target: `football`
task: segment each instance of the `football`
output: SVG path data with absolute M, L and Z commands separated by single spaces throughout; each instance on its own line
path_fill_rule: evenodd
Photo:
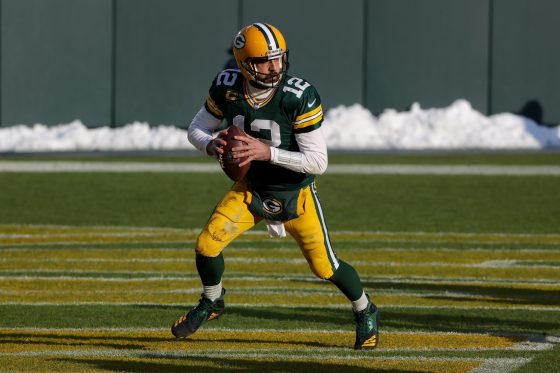
M 233 153 L 231 149 L 238 146 L 244 145 L 245 143 L 234 138 L 236 136 L 246 135 L 238 126 L 231 126 L 219 134 L 220 138 L 226 141 L 227 143 L 223 148 L 224 152 L 218 156 L 219 163 L 222 169 L 228 177 L 234 181 L 238 181 L 244 178 L 250 167 L 250 162 L 242 167 L 239 167 L 239 164 L 244 161 L 247 157 L 239 158 L 234 158 Z

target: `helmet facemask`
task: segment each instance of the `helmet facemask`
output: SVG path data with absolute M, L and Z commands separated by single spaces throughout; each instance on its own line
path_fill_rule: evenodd
M 249 81 L 256 86 L 263 88 L 275 88 L 280 82 L 284 73 L 288 70 L 288 58 L 287 53 L 280 51 L 279 56 L 278 57 L 260 58 L 248 58 L 242 62 L 240 68 L 246 72 L 249 77 Z M 277 59 L 278 59 L 279 67 L 278 71 L 272 72 L 264 72 L 258 71 L 257 64 Z

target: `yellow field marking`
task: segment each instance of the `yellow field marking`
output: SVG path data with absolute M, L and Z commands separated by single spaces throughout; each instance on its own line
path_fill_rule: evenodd
M 560 234 L 520 234 L 498 233 L 460 233 L 444 232 L 440 233 L 418 232 L 356 232 L 350 231 L 348 232 L 334 232 L 331 236 L 335 239 L 379 241 L 428 242 L 436 242 L 440 243 L 445 242 L 456 243 L 460 242 L 465 243 L 505 243 L 528 244 L 560 244 Z
M 93 242 L 104 243 L 117 243 L 130 242 L 132 238 L 142 238 L 142 242 L 177 242 L 194 240 L 199 229 L 181 229 L 138 227 L 83 227 L 28 225 L 0 225 L 0 244 L 12 245 L 23 244 L 39 244 L 73 242 L 89 243 Z M 339 232 L 333 231 L 330 236 L 335 240 L 401 241 L 406 242 L 460 242 L 536 244 L 560 244 L 560 234 L 521 234 L 485 233 L 481 234 L 459 233 L 395 232 Z M 243 239 L 250 240 L 260 240 L 267 235 L 264 231 L 253 231 L 243 235 Z
M 389 263 L 442 264 L 484 264 L 493 261 L 555 261 L 560 262 L 560 251 L 552 250 L 461 250 L 459 256 L 456 250 L 440 250 L 429 248 L 408 250 L 404 249 L 395 250 L 391 249 L 360 250 L 342 249 L 341 254 L 344 258 L 353 262 Z M 116 262 L 123 261 L 163 261 L 194 262 L 194 251 L 191 244 L 185 244 L 183 248 L 165 249 L 161 248 L 149 249 L 125 249 L 121 248 L 107 249 L 36 249 L 7 250 L 0 253 L 0 260 L 9 261 L 23 260 L 38 261 L 73 261 L 111 261 Z M 295 247 L 283 250 L 230 248 L 224 252 L 229 260 L 236 259 L 271 261 L 294 260 L 304 261 L 303 257 L 299 250 Z
M 87 227 L 24 225 L 0 225 L 0 244 L 42 244 L 72 242 L 81 243 L 126 243 L 134 239 L 144 242 L 160 241 L 171 242 L 191 241 L 195 239 L 200 230 L 188 229 L 156 228 L 132 227 Z
M 59 287 L 55 289 L 39 289 L 27 291 L 16 291 L 4 290 L 0 292 L 0 302 L 13 303 L 42 304 L 107 303 L 121 304 L 126 303 L 137 304 L 141 303 L 190 305 L 195 304 L 199 297 L 199 290 L 185 292 L 165 290 L 161 291 L 155 290 L 70 290 Z M 372 294 L 372 298 L 381 309 L 384 305 L 397 306 L 432 307 L 457 307 L 472 308 L 497 307 L 506 309 L 518 307 L 520 301 L 514 296 L 485 296 L 481 295 L 463 296 L 457 296 L 442 294 L 437 296 L 431 295 L 424 296 L 420 294 L 411 295 L 403 294 L 394 295 L 388 294 Z M 254 304 L 258 294 L 259 304 L 300 307 L 314 304 L 326 307 L 333 306 L 350 307 L 346 298 L 341 294 L 336 292 L 328 293 L 318 293 L 290 291 L 263 291 L 255 292 L 248 289 L 241 289 L 228 292 L 226 303 L 231 305 Z M 522 305 L 526 307 L 539 307 L 539 309 L 558 308 L 558 299 L 530 299 L 522 298 Z
M 338 349 L 350 349 L 354 341 L 354 332 L 303 331 L 261 330 L 201 330 L 187 339 L 175 339 L 168 330 L 147 331 L 143 330 L 84 330 L 18 330 L 0 329 L 1 342 L 0 352 L 5 353 L 28 351 L 43 351 L 78 350 L 86 348 L 105 349 L 116 349 L 185 350 L 189 351 L 206 350 L 277 350 Z M 379 349 L 392 350 L 455 350 L 509 349 L 525 339 L 518 336 L 495 336 L 484 334 L 444 333 L 420 333 L 392 332 L 381 334 Z
M 380 263 L 363 264 L 358 262 L 353 265 L 363 276 L 428 276 L 450 278 L 464 277 L 489 279 L 494 278 L 509 278 L 519 280 L 532 279 L 560 280 L 560 267 L 496 267 L 455 265 L 451 264 L 447 266 L 435 265 L 424 265 L 420 266 L 414 263 L 404 263 L 397 265 L 384 265 Z M 168 261 L 162 262 L 130 261 L 108 262 L 85 261 L 81 262 L 57 260 L 51 260 L 48 255 L 50 253 L 46 250 L 37 254 L 36 258 L 43 258 L 44 261 L 30 261 L 23 259 L 0 261 L 0 270 L 19 271 L 74 271 L 78 270 L 87 271 L 117 271 L 172 273 L 183 272 L 181 273 L 195 272 L 194 263 Z M 281 262 L 249 263 L 242 261 L 231 261 L 227 263 L 227 272 L 248 272 L 266 275 L 274 274 L 299 275 L 309 275 L 310 271 L 306 263 Z
M 473 264 L 486 263 L 490 261 L 510 260 L 523 261 L 560 261 L 560 251 L 552 250 L 483 250 L 471 250 L 451 251 L 443 250 L 441 251 L 431 248 L 425 249 L 417 249 L 409 251 L 405 249 L 393 250 L 378 249 L 367 251 L 366 250 L 359 252 L 345 249 L 340 251 L 342 255 L 353 261 L 376 259 L 383 262 L 418 263 L 426 263 L 437 262 L 451 264 Z
M 114 226 L 75 226 L 53 225 L 28 225 L 6 224 L 0 224 L 0 234 L 27 234 L 31 235 L 44 234 L 62 235 L 67 234 L 81 234 L 124 233 L 152 233 L 156 232 L 163 233 L 182 233 L 189 232 L 192 230 L 173 228 L 151 227 L 124 227 Z
M 70 280 L 54 278 L 48 279 L 32 279 L 13 278 L 0 282 L 0 292 L 49 292 L 53 291 L 86 292 L 157 292 L 194 293 L 198 295 L 203 289 L 199 278 L 180 280 L 112 281 L 104 281 L 104 279 L 89 279 L 85 280 L 77 278 Z M 243 280 L 227 279 L 227 287 L 236 292 L 245 292 L 255 290 L 276 289 L 280 292 L 295 291 L 313 291 L 334 292 L 334 289 L 325 283 L 311 282 L 294 282 L 277 279 L 253 279 Z
M 197 235 L 188 231 L 182 232 L 160 232 L 156 231 L 150 232 L 144 232 L 132 231 L 120 232 L 117 231 L 113 232 L 100 232 L 94 233 L 90 232 L 78 233 L 65 233 L 55 234 L 51 233 L 31 234 L 0 234 L 0 245 L 35 245 L 58 244 L 91 244 L 95 243 L 102 244 L 139 243 L 148 243 L 152 242 L 163 243 L 171 243 L 192 242 L 196 239 Z
M 37 290 L 44 291 L 66 290 L 71 291 L 147 291 L 175 291 L 179 293 L 189 290 L 195 289 L 195 293 L 201 290 L 201 284 L 198 276 L 183 279 L 171 278 L 156 278 L 118 279 L 101 277 L 97 278 L 65 277 L 8 277 L 0 278 L 0 291 L 24 292 Z M 465 295 L 478 291 L 484 293 L 497 293 L 504 296 L 509 294 L 514 295 L 519 294 L 519 291 L 552 292 L 560 292 L 560 283 L 531 284 L 525 283 L 490 283 L 471 281 L 463 281 L 459 283 L 444 282 L 416 281 L 400 282 L 396 281 L 393 289 L 385 289 L 391 284 L 385 284 L 377 290 L 374 282 L 371 286 L 372 295 L 379 294 L 389 294 L 401 291 L 408 294 L 407 288 L 418 289 L 430 289 L 436 287 L 441 290 L 427 290 L 427 297 L 434 293 L 461 294 L 461 289 L 465 289 Z M 246 278 L 226 277 L 223 282 L 231 291 L 242 292 L 249 290 L 266 290 L 291 291 L 338 292 L 325 281 L 309 281 L 277 278 L 273 279 L 262 277 L 250 277 Z M 309 274 L 309 280 L 314 279 Z M 455 292 L 450 291 L 455 288 Z

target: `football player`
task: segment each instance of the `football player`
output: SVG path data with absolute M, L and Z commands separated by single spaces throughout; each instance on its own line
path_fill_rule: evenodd
M 288 52 L 284 37 L 276 27 L 265 23 L 252 23 L 238 32 L 233 43 L 233 53 L 239 69 L 224 69 L 213 80 L 206 102 L 194 118 L 188 129 L 188 140 L 197 148 L 209 156 L 217 156 L 223 152 L 224 140 L 212 135 L 225 120 L 227 126 L 239 126 L 247 135 L 235 137 L 247 144 L 233 149 L 235 157 L 248 157 L 239 166 L 251 162 L 251 166 L 245 178 L 235 183 L 218 204 L 196 242 L 196 266 L 204 289 L 199 304 L 177 320 L 172 327 L 172 334 L 179 338 L 185 338 L 192 334 L 205 322 L 217 318 L 223 313 L 225 289 L 221 286 L 224 267 L 223 249 L 238 236 L 264 219 L 271 235 L 284 236 L 287 232 L 296 240 L 313 273 L 319 278 L 329 280 L 347 297 L 352 306 L 356 323 L 355 349 L 372 349 L 377 346 L 379 312 L 364 291 L 358 275 L 354 268 L 336 255 L 332 245 L 315 185 L 315 176 L 325 172 L 328 162 L 326 142 L 322 130 L 323 113 L 320 98 L 314 86 L 304 79 L 288 74 Z

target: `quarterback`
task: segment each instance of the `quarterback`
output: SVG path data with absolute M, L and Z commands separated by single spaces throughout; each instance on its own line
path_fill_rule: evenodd
M 185 338 L 197 331 L 204 322 L 218 318 L 225 310 L 224 296 L 226 292 L 222 285 L 222 277 L 225 266 L 222 250 L 238 236 L 264 220 L 271 236 L 285 236 L 287 232 L 296 240 L 312 272 L 318 277 L 332 282 L 348 299 L 352 307 L 356 326 L 355 349 L 374 349 L 378 343 L 379 312 L 365 292 L 355 269 L 337 256 L 332 245 L 315 185 L 315 176 L 326 172 L 328 161 L 326 142 L 322 130 L 323 115 L 320 97 L 314 86 L 304 79 L 288 74 L 288 52 L 284 37 L 276 27 L 265 23 L 254 23 L 245 27 L 236 34 L 233 44 L 233 53 L 239 69 L 226 69 L 217 74 L 211 85 L 208 97 L 188 128 L 188 140 L 201 151 L 210 156 L 217 156 L 223 153 L 224 139 L 212 135 L 223 125 L 240 127 L 246 134 L 235 138 L 246 143 L 233 149 L 237 158 L 246 158 L 239 166 L 251 162 L 250 169 L 244 178 L 234 184 L 217 205 L 196 241 L 196 267 L 202 282 L 203 292 L 198 304 L 175 322 L 170 331 L 178 338 Z

